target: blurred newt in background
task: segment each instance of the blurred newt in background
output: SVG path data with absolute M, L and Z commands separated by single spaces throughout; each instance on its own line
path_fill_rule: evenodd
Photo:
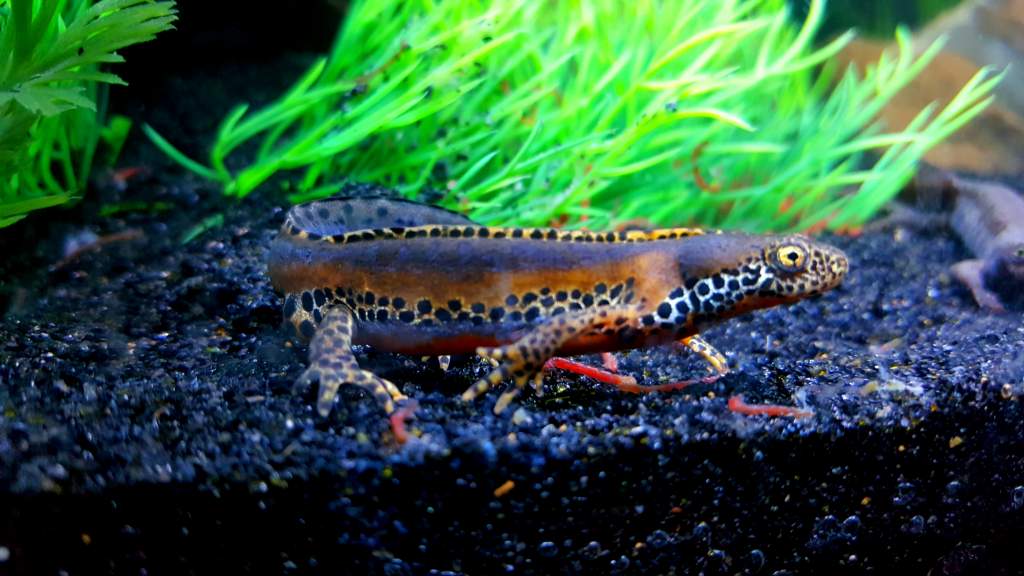
M 911 205 L 894 203 L 892 215 L 872 225 L 877 228 L 895 224 L 923 228 L 947 225 L 958 235 L 974 257 L 951 265 L 951 273 L 969 289 L 978 305 L 990 312 L 1004 313 L 1008 305 L 1017 308 L 1024 299 L 1024 197 L 1011 187 L 998 182 L 959 176 L 924 164 L 903 194 L 903 199 Z

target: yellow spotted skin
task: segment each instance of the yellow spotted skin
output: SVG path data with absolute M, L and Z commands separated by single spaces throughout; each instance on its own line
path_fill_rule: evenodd
M 310 344 L 310 365 L 301 382 L 320 381 L 319 412 L 328 413 L 338 388 L 345 383 L 366 388 L 389 414 L 402 397 L 396 386 L 358 367 L 351 352 L 351 344 L 367 344 L 382 350 L 420 356 L 477 353 L 499 362 L 493 372 L 469 388 L 463 396 L 467 401 L 508 379 L 515 386 L 499 398 L 494 410 L 501 411 L 529 382 L 539 383 L 545 362 L 555 356 L 612 351 L 681 341 L 721 373 L 727 370 L 724 357 L 696 335 L 706 326 L 749 311 L 794 302 L 837 287 L 847 270 L 847 260 L 841 251 L 803 236 L 759 236 L 689 228 L 612 232 L 478 226 L 461 215 L 434 207 L 388 198 L 331 198 L 293 207 L 271 249 L 267 267 L 274 286 L 285 295 L 284 316 Z

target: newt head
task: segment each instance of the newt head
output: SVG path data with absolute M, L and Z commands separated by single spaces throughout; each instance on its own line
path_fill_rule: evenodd
M 1006 279 L 1018 282 L 1024 281 L 1024 242 L 1012 243 L 997 247 L 993 253 L 994 259 L 995 272 Z
M 680 262 L 686 284 L 670 296 L 669 305 L 678 308 L 680 312 L 696 313 L 698 323 L 714 322 L 755 310 L 791 303 L 821 294 L 838 286 L 848 271 L 848 259 L 842 251 L 803 235 L 753 235 L 724 233 L 691 238 L 681 244 Z

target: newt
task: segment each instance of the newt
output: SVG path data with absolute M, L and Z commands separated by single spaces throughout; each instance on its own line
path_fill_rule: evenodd
M 923 165 L 903 195 L 908 196 L 913 208 L 896 203 L 891 216 L 879 222 L 876 227 L 897 223 L 923 227 L 948 226 L 958 235 L 973 256 L 952 265 L 950 270 L 954 277 L 970 290 L 975 301 L 979 306 L 992 312 L 1001 313 L 1006 311 L 1005 300 L 1019 298 L 1024 287 L 1024 196 L 1007 186 L 997 182 L 967 178 L 927 165 Z
M 957 190 L 957 202 L 951 217 L 951 224 L 975 258 L 967 259 L 953 265 L 951 269 L 955 277 L 968 287 L 979 305 L 994 312 L 1005 312 L 1005 306 L 998 293 L 1003 292 L 1019 295 L 1024 285 L 1024 197 L 1003 184 L 955 178 L 954 183 Z
M 755 235 L 690 228 L 598 232 L 552 228 L 483 227 L 458 213 L 409 201 L 383 197 L 339 197 L 293 206 L 269 251 L 268 270 L 273 286 L 284 295 L 284 317 L 301 337 L 309 340 L 309 366 L 298 381 L 307 386 L 319 380 L 317 410 L 327 416 L 342 384 L 364 387 L 390 415 L 405 397 L 395 384 L 359 367 L 350 346 L 362 343 L 383 351 L 421 356 L 476 354 L 492 359 L 494 370 L 468 388 L 461 398 L 470 401 L 507 379 L 515 384 L 498 399 L 493 411 L 498 414 L 531 382 L 539 389 L 544 367 L 552 358 L 682 342 L 720 371 L 728 371 L 724 357 L 698 335 L 708 326 L 747 312 L 794 302 L 823 293 L 840 284 L 849 267 L 842 251 L 802 235 Z

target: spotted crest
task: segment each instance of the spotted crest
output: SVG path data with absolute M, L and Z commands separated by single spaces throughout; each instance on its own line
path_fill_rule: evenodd
M 282 230 L 295 235 L 302 234 L 312 239 L 335 236 L 357 231 L 391 228 L 417 227 L 429 224 L 438 225 L 476 225 L 473 221 L 461 214 L 438 207 L 396 198 L 380 196 L 358 197 L 340 196 L 297 205 L 290 209 Z

